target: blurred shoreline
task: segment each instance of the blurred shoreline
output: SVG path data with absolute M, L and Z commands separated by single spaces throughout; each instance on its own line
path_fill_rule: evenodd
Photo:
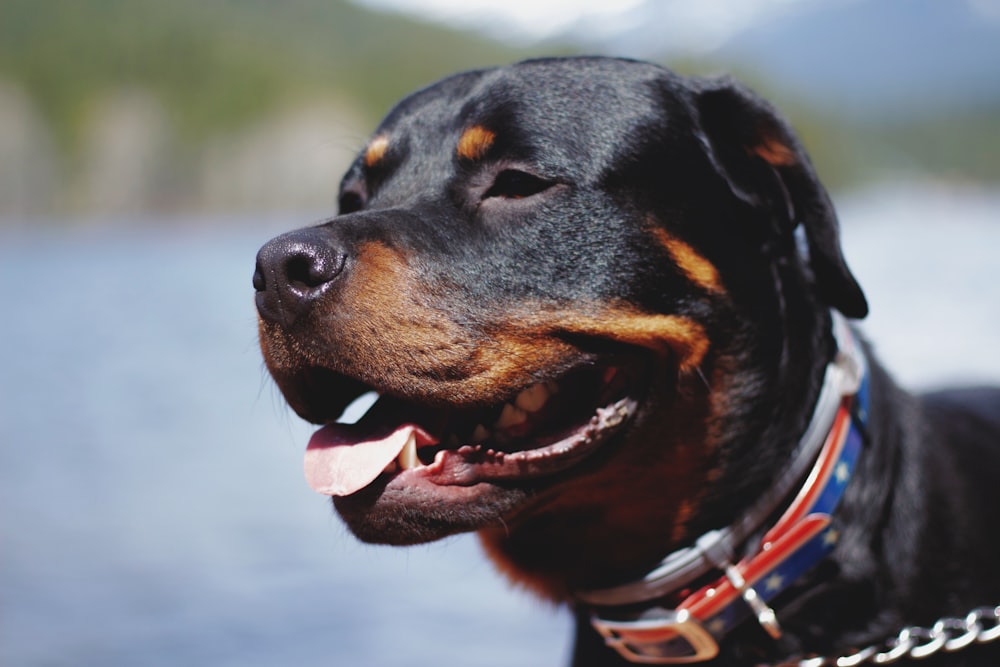
M 67 3 L 7 0 L 0 4 L 0 222 L 73 220 L 75 225 L 110 217 L 184 216 L 330 210 L 343 170 L 387 109 L 407 93 L 457 71 L 507 63 L 534 56 L 597 53 L 641 57 L 696 76 L 731 73 L 769 99 L 791 120 L 826 186 L 836 193 L 898 179 L 928 180 L 959 188 L 1000 184 L 1000 91 L 997 87 L 1000 20 L 985 16 L 970 2 L 943 3 L 927 0 L 803 3 L 793 11 L 765 12 L 724 46 L 703 54 L 683 51 L 684 39 L 660 35 L 661 25 L 680 30 L 685 24 L 673 3 L 633 2 L 617 32 L 595 41 L 594 25 L 526 44 L 434 23 L 425 15 L 378 11 L 349 0 L 288 0 L 282 3 L 110 0 Z
M 321 210 L 331 207 L 340 177 L 369 132 L 358 111 L 345 102 L 317 99 L 280 111 L 229 132 L 220 132 L 193 147 L 180 143 L 169 121 L 169 110 L 148 93 L 138 90 L 116 92 L 97 101 L 91 121 L 82 126 L 77 153 L 69 157 L 59 150 L 50 130 L 42 123 L 28 96 L 12 85 L 0 82 L 0 203 L 0 225 L 18 219 L 72 219 L 78 222 L 146 214 L 219 214 L 241 212 L 268 213 L 292 210 Z

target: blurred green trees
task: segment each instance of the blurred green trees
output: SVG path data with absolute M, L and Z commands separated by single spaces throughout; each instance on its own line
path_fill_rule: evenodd
M 140 87 L 153 93 L 166 107 L 183 137 L 197 140 L 213 132 L 259 117 L 286 100 L 330 93 L 351 98 L 367 114 L 377 117 L 402 95 L 418 85 L 459 69 L 510 61 L 524 53 L 484 39 L 395 16 L 371 12 L 341 0 L 89 0 L 4 0 L 0 5 L 0 78 L 15 82 L 27 90 L 63 144 L 71 147 L 94 99 L 117 88 Z

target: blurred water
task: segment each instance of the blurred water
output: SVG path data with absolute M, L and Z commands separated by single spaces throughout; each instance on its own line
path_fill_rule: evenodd
M 1000 194 L 910 185 L 901 185 L 844 199 L 838 207 L 843 224 L 843 240 L 848 261 L 868 296 L 871 313 L 861 325 L 884 362 L 905 385 L 919 390 L 942 384 L 1000 382 Z
M 30 233 L 0 237 L 0 281 L 6 286 L 0 348 L 0 665 L 134 666 L 139 665 L 552 665 L 565 652 L 567 620 L 506 589 L 468 538 L 412 549 L 380 549 L 357 544 L 333 517 L 328 502 L 305 487 L 301 458 L 309 431 L 285 410 L 264 375 L 257 347 L 250 280 L 256 248 L 277 230 L 176 231 L 158 227 L 141 231 Z
M 0 322 L 0 666 L 238 665 L 409 665 L 554 665 L 568 659 L 569 618 L 504 585 L 469 537 L 408 549 L 365 547 L 349 537 L 324 500 L 307 489 L 301 474 L 302 451 L 310 430 L 289 414 L 264 376 L 257 348 L 250 281 L 254 251 L 273 233 L 305 222 L 292 219 L 247 227 L 154 225 L 135 230 L 9 232 L 0 234 L 0 283 L 5 287 Z M 892 368 L 906 381 L 921 388 L 943 380 L 1000 381 L 997 332 L 1000 327 L 1000 196 L 901 189 L 852 198 L 842 205 L 848 258 L 871 299 L 873 314 L 865 327 Z

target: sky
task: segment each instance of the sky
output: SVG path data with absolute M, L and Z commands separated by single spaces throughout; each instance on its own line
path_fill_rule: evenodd
M 594 18 L 611 22 L 618 20 L 631 9 L 641 4 L 643 0 L 620 0 L 616 2 L 605 0 L 551 0 L 544 2 L 536 0 L 357 0 L 361 3 L 372 7 L 405 11 L 448 23 L 465 27 L 486 27 L 492 24 L 505 31 L 509 30 L 523 33 L 530 39 L 543 38 L 570 28 L 581 17 Z
M 482 29 L 509 38 L 531 40 L 542 39 L 582 27 L 583 31 L 599 37 L 623 31 L 635 20 L 641 20 L 634 11 L 644 0 L 488 0 L 358 0 L 363 4 L 374 7 L 404 11 L 461 27 Z M 730 36 L 756 22 L 810 3 L 854 0 L 699 0 L 658 0 L 663 11 L 670 4 L 669 12 L 675 19 L 674 25 L 666 28 L 675 44 L 678 37 L 694 49 L 703 50 L 719 46 Z
M 574 29 L 599 38 L 622 32 L 634 22 L 643 20 L 645 13 L 635 11 L 645 0 L 477 0 L 355 0 L 371 7 L 402 11 L 464 28 L 480 29 L 506 39 L 531 41 L 551 37 Z M 657 0 L 657 16 L 671 16 L 671 23 L 663 26 L 664 38 L 680 50 L 695 54 L 709 52 L 723 45 L 731 37 L 752 26 L 792 13 L 814 9 L 818 6 L 878 0 Z M 964 0 L 978 15 L 987 20 L 1000 21 L 1000 0 Z

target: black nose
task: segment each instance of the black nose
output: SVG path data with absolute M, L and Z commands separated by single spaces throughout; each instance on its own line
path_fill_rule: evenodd
M 333 238 L 328 228 L 308 228 L 291 232 L 277 237 L 266 243 L 257 254 L 253 284 L 256 290 L 256 306 L 262 318 L 287 327 L 308 310 L 317 299 L 327 291 L 344 269 L 346 254 Z

